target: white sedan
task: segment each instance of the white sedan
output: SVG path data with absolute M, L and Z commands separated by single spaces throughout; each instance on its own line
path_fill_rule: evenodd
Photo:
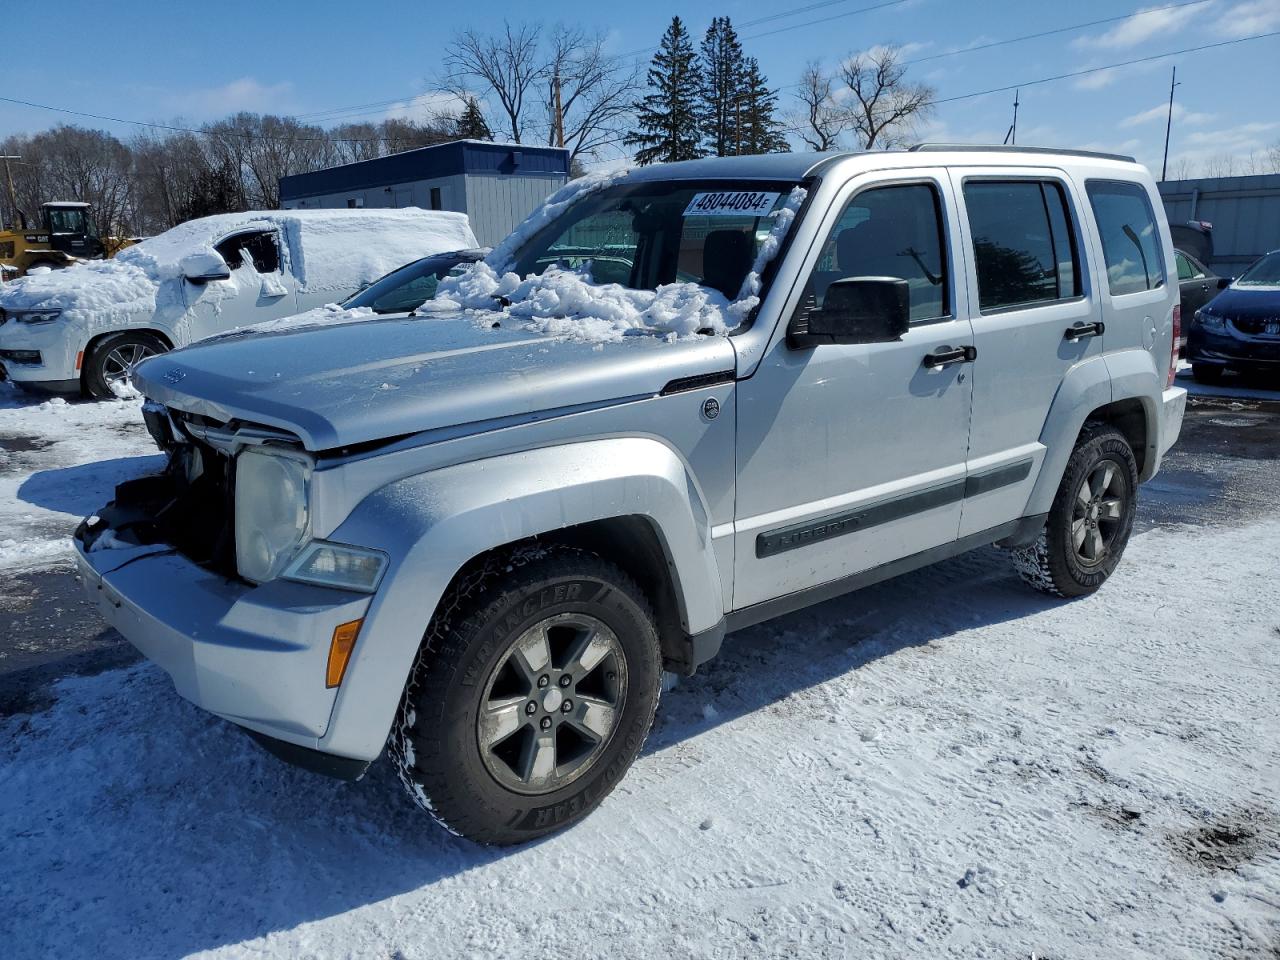
M 63 270 L 29 276 L 0 287 L 0 371 L 21 387 L 50 391 L 80 392 L 99 397 L 130 394 L 133 369 L 144 359 L 227 330 L 284 317 L 344 299 L 396 267 L 424 256 L 477 245 L 465 214 L 414 209 L 259 211 L 211 216 L 186 223 L 120 252 L 115 259 L 83 263 Z

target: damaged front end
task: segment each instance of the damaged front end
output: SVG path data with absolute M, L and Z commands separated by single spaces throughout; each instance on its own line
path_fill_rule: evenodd
M 84 551 L 91 553 L 105 549 L 157 545 L 167 546 L 204 569 L 232 578 L 238 578 L 235 499 L 237 455 L 244 447 L 275 445 L 285 450 L 301 451 L 301 440 L 285 431 L 234 421 L 222 423 L 147 401 L 142 409 L 147 428 L 168 461 L 161 473 L 124 482 L 116 487 L 113 499 L 95 515 L 84 519 L 74 535 Z

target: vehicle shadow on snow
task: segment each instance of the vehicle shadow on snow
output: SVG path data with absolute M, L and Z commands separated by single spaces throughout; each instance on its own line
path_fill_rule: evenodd
M 35 472 L 19 486 L 17 493 L 20 500 L 45 509 L 75 516 L 83 516 L 93 513 L 112 499 L 117 484 L 163 468 L 164 460 L 160 454 L 120 458 Z
M 88 942 L 100 946 L 101 954 L 177 956 L 234 944 L 433 886 L 502 858 L 529 856 L 539 844 L 507 849 L 483 848 L 440 831 L 407 797 L 384 756 L 360 783 L 350 786 L 288 767 L 261 751 L 229 723 L 214 719 L 179 699 L 157 667 L 143 665 L 62 684 L 52 711 L 8 720 L 10 748 L 0 749 L 0 767 L 16 764 L 18 781 L 49 780 L 52 765 L 65 765 L 75 772 L 36 796 L 11 796 L 0 823 L 16 863 L 25 863 L 18 901 L 4 912 L 20 919 L 19 938 L 41 948 L 32 955 L 74 955 Z M 907 648 L 944 644 L 957 632 L 1027 615 L 1054 603 L 1018 584 L 1003 553 L 986 549 L 730 636 L 719 658 L 667 694 L 640 766 L 715 725 L 779 704 L 798 692 Z M 0 776 L 0 812 L 8 793 Z M 609 817 L 608 801 L 596 817 Z

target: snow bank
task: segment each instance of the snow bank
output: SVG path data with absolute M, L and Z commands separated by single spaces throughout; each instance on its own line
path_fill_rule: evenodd
M 573 182 L 556 194 L 483 261 L 441 281 L 434 299 L 418 309 L 421 314 L 452 309 L 484 311 L 478 322 L 491 327 L 494 312 L 524 322 L 524 328 L 546 335 L 587 342 L 612 342 L 637 334 L 654 334 L 671 338 L 684 338 L 706 333 L 724 335 L 741 324 L 758 305 L 764 269 L 776 256 L 807 194 L 803 188 L 794 188 L 783 206 L 772 214 L 776 221 L 761 247 L 736 299 L 731 302 L 720 292 L 697 284 L 684 282 L 663 285 L 652 291 L 631 289 L 618 284 L 593 284 L 588 263 L 576 271 L 550 267 L 544 273 L 523 278 L 504 269 L 524 242 L 573 201 L 620 180 L 622 174 L 608 174 Z

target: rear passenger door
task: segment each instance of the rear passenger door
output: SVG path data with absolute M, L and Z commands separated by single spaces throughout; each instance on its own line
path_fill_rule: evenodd
M 1092 294 L 1080 226 L 1080 204 L 1067 177 L 1058 170 L 1026 168 L 975 168 L 951 173 L 962 211 L 960 217 L 967 263 L 966 276 L 977 357 L 973 372 L 973 404 L 967 467 L 969 478 L 960 526 L 961 537 L 1021 517 L 1045 453 L 1040 437 L 1057 390 L 1072 367 L 1102 357 L 1105 335 L 1097 297 Z

